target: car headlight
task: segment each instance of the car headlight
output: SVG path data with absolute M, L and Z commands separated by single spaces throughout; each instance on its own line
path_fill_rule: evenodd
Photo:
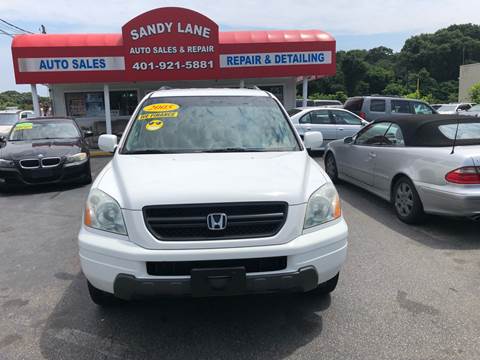
M 340 217 L 341 215 L 341 209 L 340 200 L 337 191 L 332 183 L 326 183 L 312 194 L 308 202 L 304 224 L 304 229 L 306 229 L 331 221 Z
M 65 164 L 74 164 L 82 162 L 88 158 L 88 157 L 87 153 L 83 152 L 81 152 L 76 154 L 68 156 L 66 158 Z
M 97 189 L 92 189 L 87 200 L 84 216 L 84 225 L 97 229 L 119 234 L 123 235 L 127 235 L 126 228 L 121 209 L 118 203 L 111 197 L 102 191 Z
M 13 168 L 14 166 L 14 162 L 10 160 L 0 159 L 0 168 Z

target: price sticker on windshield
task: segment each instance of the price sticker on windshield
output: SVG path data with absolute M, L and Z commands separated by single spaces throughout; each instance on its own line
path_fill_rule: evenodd
M 143 108 L 143 111 L 150 112 L 170 112 L 179 109 L 180 106 L 178 104 L 168 103 L 158 103 L 156 104 L 152 104 L 147 106 Z
M 29 122 L 30 123 L 18 123 L 15 127 L 16 130 L 29 130 L 33 128 L 33 123 Z
M 174 118 L 178 117 L 178 112 L 172 112 L 168 111 L 170 112 L 164 112 L 148 113 L 142 114 L 137 117 L 137 120 L 150 120 L 160 118 Z

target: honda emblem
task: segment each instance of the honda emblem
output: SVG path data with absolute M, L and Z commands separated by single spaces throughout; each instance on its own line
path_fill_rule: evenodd
M 223 230 L 226 228 L 227 224 L 227 215 L 224 213 L 212 213 L 207 215 L 207 226 L 209 230 Z

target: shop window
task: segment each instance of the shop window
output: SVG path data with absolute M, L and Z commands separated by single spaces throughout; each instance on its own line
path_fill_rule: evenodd
M 67 114 L 68 116 L 77 117 L 105 117 L 104 96 L 103 92 L 79 92 L 77 93 L 69 93 L 65 94 L 65 98 Z M 125 116 L 130 116 L 134 111 L 138 103 L 137 92 L 136 90 L 129 90 L 125 91 L 110 91 L 110 109 L 112 117 Z
M 260 89 L 263 90 L 267 91 L 271 93 L 283 104 L 284 104 L 284 87 L 281 85 L 276 85 L 272 86 L 259 86 Z
M 138 104 L 137 91 L 135 90 L 129 90 L 125 91 L 110 91 L 110 104 L 111 112 L 112 116 L 128 116 L 132 115 L 135 109 Z
M 65 98 L 67 114 L 68 116 L 77 117 L 97 117 L 104 116 L 105 113 L 104 108 L 104 103 L 103 92 L 83 92 L 81 93 L 69 93 L 65 94 Z

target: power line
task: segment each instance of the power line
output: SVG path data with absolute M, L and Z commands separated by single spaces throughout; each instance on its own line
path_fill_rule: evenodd
M 5 35 L 9 36 L 13 38 L 15 34 L 12 34 L 5 31 L 1 29 L 0 30 L 0 35 Z
M 1 19 L 0 20 L 0 21 L 10 26 L 11 27 L 12 27 L 25 33 L 33 34 L 33 32 L 26 30 L 15 25 L 5 20 Z

